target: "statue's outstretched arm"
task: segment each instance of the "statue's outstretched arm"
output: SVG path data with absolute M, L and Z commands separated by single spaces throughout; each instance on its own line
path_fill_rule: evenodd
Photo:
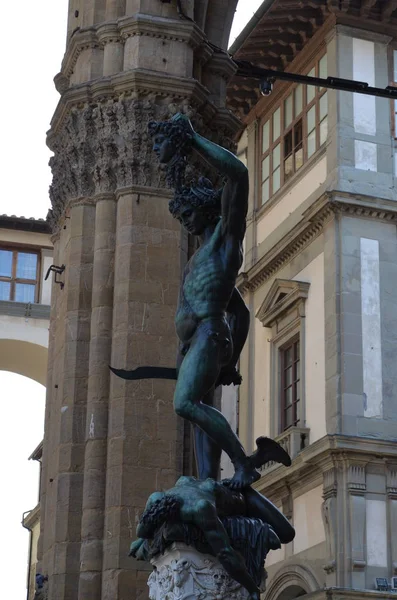
M 243 162 L 239 159 L 233 153 L 202 136 L 194 131 L 193 127 L 189 119 L 185 115 L 179 114 L 173 117 L 173 122 L 182 121 L 191 138 L 192 146 L 203 159 L 222 174 L 232 180 L 237 180 L 247 175 L 247 169 Z
M 179 115 L 173 119 L 180 119 L 184 121 L 186 128 L 191 136 L 191 141 L 193 149 L 209 164 L 216 169 L 223 175 L 227 177 L 227 182 L 222 195 L 222 212 L 223 222 L 222 226 L 224 234 L 228 235 L 242 243 L 245 233 L 245 222 L 248 206 L 248 193 L 249 189 L 248 176 L 248 171 L 244 163 L 231 152 L 195 132 L 188 118 L 183 115 Z

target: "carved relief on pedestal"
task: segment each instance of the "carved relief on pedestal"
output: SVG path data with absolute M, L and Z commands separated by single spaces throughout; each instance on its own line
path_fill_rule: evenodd
M 182 544 L 176 544 L 157 560 L 152 560 L 155 569 L 149 578 L 148 583 L 150 600 L 247 600 L 249 596 L 248 592 L 232 579 L 213 557 L 201 554 L 189 547 Z

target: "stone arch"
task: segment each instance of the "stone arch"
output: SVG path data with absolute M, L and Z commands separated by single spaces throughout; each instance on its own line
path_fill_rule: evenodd
M 8 371 L 22 375 L 30 378 L 45 386 L 47 373 L 47 361 L 48 351 L 46 347 L 33 342 L 16 339 L 0 339 L 0 370 Z
M 207 8 L 205 16 L 201 14 L 200 16 L 205 25 L 204 30 L 209 40 L 213 43 L 225 49 L 226 49 L 238 0 L 229 0 L 226 9 L 224 0 L 210 0 L 212 1 L 205 4 Z
M 275 575 L 267 589 L 266 596 L 266 600 L 292 600 L 318 590 L 321 586 L 312 570 L 305 565 L 295 563 L 281 567 Z

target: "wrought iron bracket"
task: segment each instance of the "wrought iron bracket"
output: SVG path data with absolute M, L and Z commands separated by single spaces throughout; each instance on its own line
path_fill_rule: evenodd
M 44 279 L 47 280 L 50 274 L 50 272 L 54 272 L 55 274 L 54 281 L 55 283 L 60 285 L 60 289 L 63 290 L 64 286 L 64 282 L 61 281 L 57 279 L 57 275 L 59 274 L 59 275 L 63 273 L 65 269 L 66 268 L 64 264 L 60 266 L 53 264 L 48 269 Z

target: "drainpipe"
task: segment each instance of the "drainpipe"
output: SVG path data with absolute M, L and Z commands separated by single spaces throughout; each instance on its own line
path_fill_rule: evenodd
M 27 585 L 27 600 L 29 600 L 30 592 L 30 587 L 31 565 L 32 553 L 33 547 L 32 549 L 33 543 L 33 536 L 32 529 L 31 529 L 24 524 L 24 520 L 26 515 L 33 511 L 30 510 L 29 511 L 25 511 L 22 516 L 22 521 L 21 523 L 23 527 L 29 531 L 30 540 L 29 543 L 29 551 L 28 564 Z

